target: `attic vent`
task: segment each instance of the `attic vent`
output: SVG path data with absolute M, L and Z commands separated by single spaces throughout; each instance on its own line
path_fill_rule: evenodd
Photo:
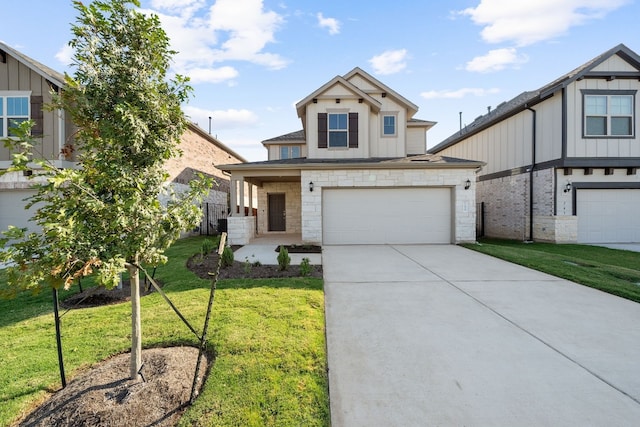
M 7 54 L 4 50 L 0 50 L 0 60 L 2 63 L 6 63 L 7 61 Z
M 317 102 L 317 98 L 313 98 L 312 102 L 315 104 L 317 104 L 318 100 Z
M 387 95 L 386 91 L 385 93 L 384 91 L 381 96 L 383 97 L 381 98 L 385 98 Z

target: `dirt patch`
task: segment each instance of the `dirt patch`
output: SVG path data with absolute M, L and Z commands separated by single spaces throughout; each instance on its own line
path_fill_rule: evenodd
M 83 290 L 66 298 L 60 302 L 61 307 L 68 309 L 81 308 L 85 308 L 120 303 L 130 300 L 131 290 L 130 283 L 128 280 L 123 282 L 121 289 L 116 288 L 109 290 L 103 287 L 96 287 Z M 140 295 L 145 296 L 155 291 L 155 288 L 149 283 L 145 283 L 141 277 L 140 284 Z M 161 288 L 163 283 L 156 281 Z
M 172 347 L 142 350 L 144 380 L 129 380 L 129 353 L 121 354 L 105 360 L 75 379 L 28 416 L 19 425 L 20 427 L 55 426 L 175 426 L 186 407 L 190 396 L 198 349 L 191 347 Z M 207 361 L 205 356 L 201 365 L 201 373 L 207 372 Z
M 301 277 L 300 266 L 296 265 L 289 266 L 288 270 L 281 271 L 278 265 L 260 265 L 256 263 L 234 261 L 233 265 L 226 267 L 220 269 L 219 279 L 229 279 L 244 278 L 248 279 L 257 278 L 280 278 Z M 215 272 L 218 264 L 218 256 L 215 252 L 203 257 L 200 255 L 193 255 L 187 262 L 187 267 L 196 274 L 199 278 L 210 280 L 212 276 L 208 275 Z M 310 277 L 322 278 L 322 265 L 311 265 Z
M 288 253 L 304 254 L 305 253 L 322 253 L 321 246 L 315 245 L 305 244 L 299 245 L 296 244 L 292 245 L 284 245 Z M 276 252 L 280 252 L 280 245 L 275 250 Z

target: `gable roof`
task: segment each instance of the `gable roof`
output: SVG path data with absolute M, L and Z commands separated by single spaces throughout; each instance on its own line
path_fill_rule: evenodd
M 495 124 L 527 109 L 551 96 L 558 90 L 565 88 L 577 80 L 587 77 L 595 77 L 608 78 L 623 77 L 640 79 L 640 56 L 623 44 L 619 44 L 575 69 L 540 88 L 536 90 L 523 92 L 507 102 L 501 103 L 492 111 L 477 118 L 471 124 L 466 126 L 432 148 L 427 151 L 431 153 L 437 153 Z M 592 70 L 610 58 L 615 55 L 619 56 L 638 70 L 637 72 L 593 72 Z
M 360 68 L 356 67 L 343 77 L 349 81 L 353 76 L 359 75 L 373 85 L 379 88 L 383 92 L 400 103 L 405 105 L 409 111 L 408 118 L 412 117 L 418 111 L 419 107 L 395 91 Z
M 380 111 L 381 103 L 376 100 L 356 86 L 351 83 L 341 76 L 337 76 L 328 82 L 297 103 L 296 106 L 298 117 L 302 118 L 305 113 L 307 105 L 312 102 L 314 98 L 318 98 L 323 93 L 335 85 L 341 85 L 363 100 L 366 103 L 376 112 Z
M 37 61 L 21 53 L 2 42 L 0 42 L 0 53 L 4 55 L 8 54 L 47 80 L 59 87 L 59 88 L 64 86 L 64 74 L 60 73 Z
M 247 160 L 242 156 L 227 146 L 200 127 L 195 123 L 188 121 L 187 128 L 212 144 L 217 147 L 226 152 L 240 161 L 247 164 Z

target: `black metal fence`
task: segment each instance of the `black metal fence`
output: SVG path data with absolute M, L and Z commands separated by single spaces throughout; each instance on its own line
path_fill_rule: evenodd
M 228 214 L 228 208 L 226 204 L 204 203 L 202 205 L 203 217 L 199 229 L 201 235 L 216 235 L 226 230 L 226 222 Z

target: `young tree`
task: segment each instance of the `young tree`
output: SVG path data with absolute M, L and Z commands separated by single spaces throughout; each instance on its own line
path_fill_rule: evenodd
M 165 185 L 167 177 L 162 167 L 166 160 L 179 154 L 177 144 L 187 122 L 180 107 L 192 90 L 182 76 L 167 77 L 171 56 L 168 37 L 161 27 L 158 16 L 145 16 L 131 6 L 139 6 L 138 0 L 95 1 L 88 6 L 74 0 L 74 7 L 79 13 L 70 44 L 74 49 L 74 76 L 65 75 L 65 87 L 60 96 L 55 96 L 52 108 L 66 109 L 78 130 L 74 137 L 80 168 L 59 170 L 42 159 L 33 175 L 38 193 L 29 202 L 38 208 L 33 218 L 42 228 L 42 232 L 26 234 L 24 230 L 10 229 L 1 242 L 0 260 L 14 262 L 8 273 L 10 285 L 37 290 L 44 287 L 67 288 L 80 278 L 95 272 L 99 282 L 110 288 L 117 285 L 120 272 L 130 272 L 132 316 L 131 378 L 137 378 L 141 365 L 141 346 L 139 280 L 140 263 L 156 264 L 165 261 L 163 252 L 183 231 L 196 227 L 201 217 L 199 203 L 211 184 L 206 178 L 192 183 L 190 191 L 179 195 L 171 193 Z M 14 143 L 14 165 L 9 171 L 28 169 L 33 144 L 26 124 L 15 131 L 22 134 L 22 140 Z M 160 203 L 158 195 L 168 191 L 168 204 Z

